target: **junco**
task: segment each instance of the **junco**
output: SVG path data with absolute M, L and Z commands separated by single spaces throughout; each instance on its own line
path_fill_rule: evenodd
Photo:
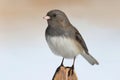
M 45 17 L 43 18 L 47 20 L 48 26 L 45 33 L 46 40 L 50 49 L 51 49 L 54 54 L 58 55 L 63 57 L 61 65 L 63 65 L 64 58 L 73 59 L 74 59 L 73 62 L 72 68 L 73 66 L 74 68 L 74 64 L 76 56 L 80 54 L 92 65 L 97 64 L 97 65 L 99 64 L 95 58 L 90 55 L 87 47 L 82 37 L 76 28 L 72 25 L 67 17 L 63 11 L 57 10 L 53 10 L 49 11 Z

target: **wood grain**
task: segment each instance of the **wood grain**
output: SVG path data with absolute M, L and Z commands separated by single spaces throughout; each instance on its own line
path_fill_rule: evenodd
M 52 80 L 78 80 L 77 76 L 74 70 L 71 69 L 71 67 L 67 67 L 62 66 L 58 67 L 54 75 Z

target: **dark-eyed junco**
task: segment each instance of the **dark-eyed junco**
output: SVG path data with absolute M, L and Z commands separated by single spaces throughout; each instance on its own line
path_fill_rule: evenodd
M 63 58 L 61 65 L 63 65 L 64 58 L 73 59 L 74 59 L 72 67 L 74 67 L 74 64 L 76 56 L 80 54 L 92 65 L 96 64 L 100 64 L 96 61 L 96 59 L 91 56 L 88 51 L 88 49 L 82 37 L 78 31 L 70 22 L 64 12 L 63 12 L 59 10 L 53 10 L 49 11 L 45 17 L 43 18 L 47 20 L 48 26 L 45 33 L 46 40 L 50 48 L 54 54 L 64 57 Z

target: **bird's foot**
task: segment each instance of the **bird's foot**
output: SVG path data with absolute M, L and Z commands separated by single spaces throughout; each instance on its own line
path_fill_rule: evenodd
M 63 65 L 62 63 L 57 69 L 56 72 L 57 73 Z
M 72 76 L 74 72 L 74 65 L 72 65 L 72 68 L 71 66 L 68 72 L 68 78 L 71 74 Z
M 61 66 L 63 66 L 63 64 L 61 64 L 56 70 L 52 80 L 54 80 L 55 75 L 60 71 Z

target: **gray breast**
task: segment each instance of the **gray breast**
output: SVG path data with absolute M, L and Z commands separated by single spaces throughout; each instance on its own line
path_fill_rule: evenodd
M 46 35 L 53 36 L 61 36 L 65 34 L 65 31 L 59 27 L 52 27 L 48 26 L 46 30 Z
M 75 31 L 71 29 L 73 27 L 69 28 L 66 29 L 62 27 L 52 27 L 48 26 L 45 33 L 47 34 L 45 35 L 54 36 L 63 36 L 71 38 L 75 38 Z

